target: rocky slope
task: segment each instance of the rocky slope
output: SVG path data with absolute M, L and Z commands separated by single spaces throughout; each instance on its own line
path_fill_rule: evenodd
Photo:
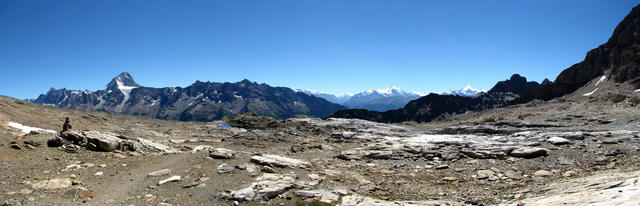
M 96 91 L 79 91 L 64 89 L 52 89 L 45 94 L 40 95 L 34 102 L 39 104 L 52 105 L 62 108 L 82 110 L 104 111 L 173 120 L 190 121 L 205 121 L 218 120 L 226 117 L 248 112 L 253 112 L 260 115 L 281 118 L 287 118 L 299 114 L 323 117 L 344 107 L 329 102 L 323 99 L 296 92 L 288 88 L 280 87 L 274 87 L 245 80 L 235 83 L 196 82 L 185 88 L 178 87 L 156 88 L 139 86 L 128 73 L 124 72 L 113 79 L 104 89 Z
M 378 112 L 359 109 L 347 110 L 339 110 L 328 117 L 343 118 L 354 118 L 380 122 L 393 123 L 406 121 L 427 122 L 446 115 L 458 114 L 470 111 L 480 111 L 501 106 L 513 100 L 526 92 L 539 87 L 539 84 L 535 82 L 529 82 L 522 76 L 515 74 L 509 79 L 499 82 L 490 90 L 486 93 L 471 97 L 454 95 L 445 95 L 431 94 L 409 102 L 407 105 L 400 109 L 383 112 Z
M 569 94 L 585 86 L 594 79 L 598 79 L 604 76 L 606 80 L 610 80 L 614 83 L 631 85 L 630 91 L 626 91 L 627 94 L 640 88 L 640 47 L 636 46 L 640 44 L 640 7 L 636 6 L 618 25 L 610 38 L 607 42 L 588 52 L 584 60 L 561 72 L 553 83 L 535 90 L 523 96 L 513 103 L 523 103 L 535 99 L 547 100 Z
M 635 205 L 639 203 L 636 197 L 640 188 L 637 171 L 640 166 L 640 132 L 636 131 L 639 114 L 636 106 L 619 103 L 613 109 L 600 103 L 556 101 L 532 103 L 461 115 L 427 124 L 385 124 L 353 119 L 322 119 L 303 117 L 281 120 L 253 115 L 235 117 L 233 128 L 220 128 L 221 122 L 178 122 L 100 112 L 68 110 L 0 97 L 0 205 L 71 205 L 80 204 L 103 205 L 323 205 L 363 206 L 368 205 L 510 205 L 543 203 L 547 205 L 624 204 Z M 71 128 L 59 134 L 66 116 L 70 118 Z M 62 146 L 46 143 L 57 136 L 63 140 Z

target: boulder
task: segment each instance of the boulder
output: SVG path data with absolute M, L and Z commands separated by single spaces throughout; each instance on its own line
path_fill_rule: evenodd
M 70 131 L 64 131 L 60 133 L 60 136 L 64 139 L 73 143 L 74 144 L 83 146 L 86 145 L 87 141 L 87 138 L 81 133 L 74 131 L 68 130 Z
M 535 172 L 534 171 L 534 176 L 539 177 L 548 177 L 553 175 L 553 173 L 545 170 L 539 170 Z
M 58 136 L 48 139 L 47 144 L 48 147 L 59 147 L 64 145 L 65 144 L 65 140 L 61 137 L 59 136 Z
M 547 138 L 547 143 L 548 142 L 555 145 L 560 145 L 569 144 L 570 142 L 570 140 L 560 137 L 554 136 L 556 137 L 552 137 L 548 139 Z
M 234 167 L 232 167 L 227 164 L 222 164 L 217 167 L 217 173 L 220 174 L 228 174 L 233 172 L 234 171 Z
M 392 154 L 393 154 L 392 151 L 382 150 L 367 150 L 369 151 L 364 151 L 364 157 L 366 157 L 370 159 L 390 159 Z
M 216 159 L 230 159 L 234 157 L 236 152 L 232 150 L 221 148 L 216 148 L 214 149 L 209 151 L 209 157 Z
M 513 150 L 509 153 L 509 156 L 515 157 L 526 158 L 535 158 L 545 156 L 549 155 L 548 154 L 548 150 L 543 148 L 522 147 L 521 147 L 520 147 Z
M 336 156 L 339 158 L 345 160 L 359 160 L 363 158 L 363 154 L 358 150 L 344 150 L 346 151 L 342 151 L 340 155 Z
M 336 203 L 340 198 L 340 195 L 346 194 L 342 192 L 338 190 L 339 191 L 321 190 L 301 190 L 299 191 L 295 191 L 294 194 L 303 200 L 313 200 L 328 204 Z
M 91 131 L 83 131 L 82 133 L 87 139 L 87 149 L 91 150 L 96 151 L 110 152 L 117 149 L 120 142 L 124 141 L 112 133 Z
M 477 173 L 477 179 L 486 179 L 495 175 L 495 172 L 494 172 L 490 170 L 478 170 Z
M 264 175 L 256 179 L 256 182 L 253 183 L 248 187 L 235 191 L 231 191 L 228 197 L 234 200 L 242 201 L 263 200 L 268 200 L 276 197 L 281 194 L 290 189 L 295 188 L 295 175 L 277 174 L 262 174 Z

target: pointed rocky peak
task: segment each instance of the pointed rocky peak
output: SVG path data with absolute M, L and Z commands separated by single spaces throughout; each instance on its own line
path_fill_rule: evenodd
M 546 78 L 541 82 L 541 86 L 545 86 L 551 84 L 552 82 L 547 78 Z
M 131 75 L 127 72 L 122 72 L 122 73 L 113 78 L 107 85 L 104 90 L 130 90 L 134 88 L 140 87 L 140 85 L 136 83 Z

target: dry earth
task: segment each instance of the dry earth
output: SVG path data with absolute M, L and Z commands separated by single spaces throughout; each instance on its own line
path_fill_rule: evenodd
M 0 204 L 11 205 L 320 205 L 495 205 L 638 205 L 640 193 L 640 140 L 638 133 L 640 114 L 633 102 L 624 101 L 613 104 L 597 98 L 581 101 L 569 99 L 538 102 L 455 116 L 427 124 L 404 123 L 390 125 L 357 120 L 297 117 L 282 121 L 246 116 L 246 122 L 273 122 L 265 128 L 220 128 L 223 122 L 176 122 L 98 112 L 73 111 L 38 105 L 0 96 Z M 60 133 L 65 117 L 69 117 L 74 131 L 84 138 L 106 144 L 113 143 L 118 149 L 101 153 L 87 143 L 66 144 L 61 147 L 47 147 L 47 141 Z M 14 123 L 52 131 L 26 132 L 16 128 Z M 92 131 L 100 137 L 92 138 L 86 131 Z M 106 138 L 110 133 L 117 134 L 115 140 Z M 163 184 L 159 181 L 174 179 Z

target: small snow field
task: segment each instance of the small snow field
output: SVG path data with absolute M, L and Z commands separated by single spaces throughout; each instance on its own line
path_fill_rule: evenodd
M 23 125 L 19 123 L 13 122 L 9 122 L 8 121 L 7 126 L 15 128 L 19 130 L 23 133 L 28 134 L 32 132 L 33 131 L 38 132 L 42 132 L 55 134 L 56 132 L 52 130 L 48 130 L 40 128 L 27 126 Z

